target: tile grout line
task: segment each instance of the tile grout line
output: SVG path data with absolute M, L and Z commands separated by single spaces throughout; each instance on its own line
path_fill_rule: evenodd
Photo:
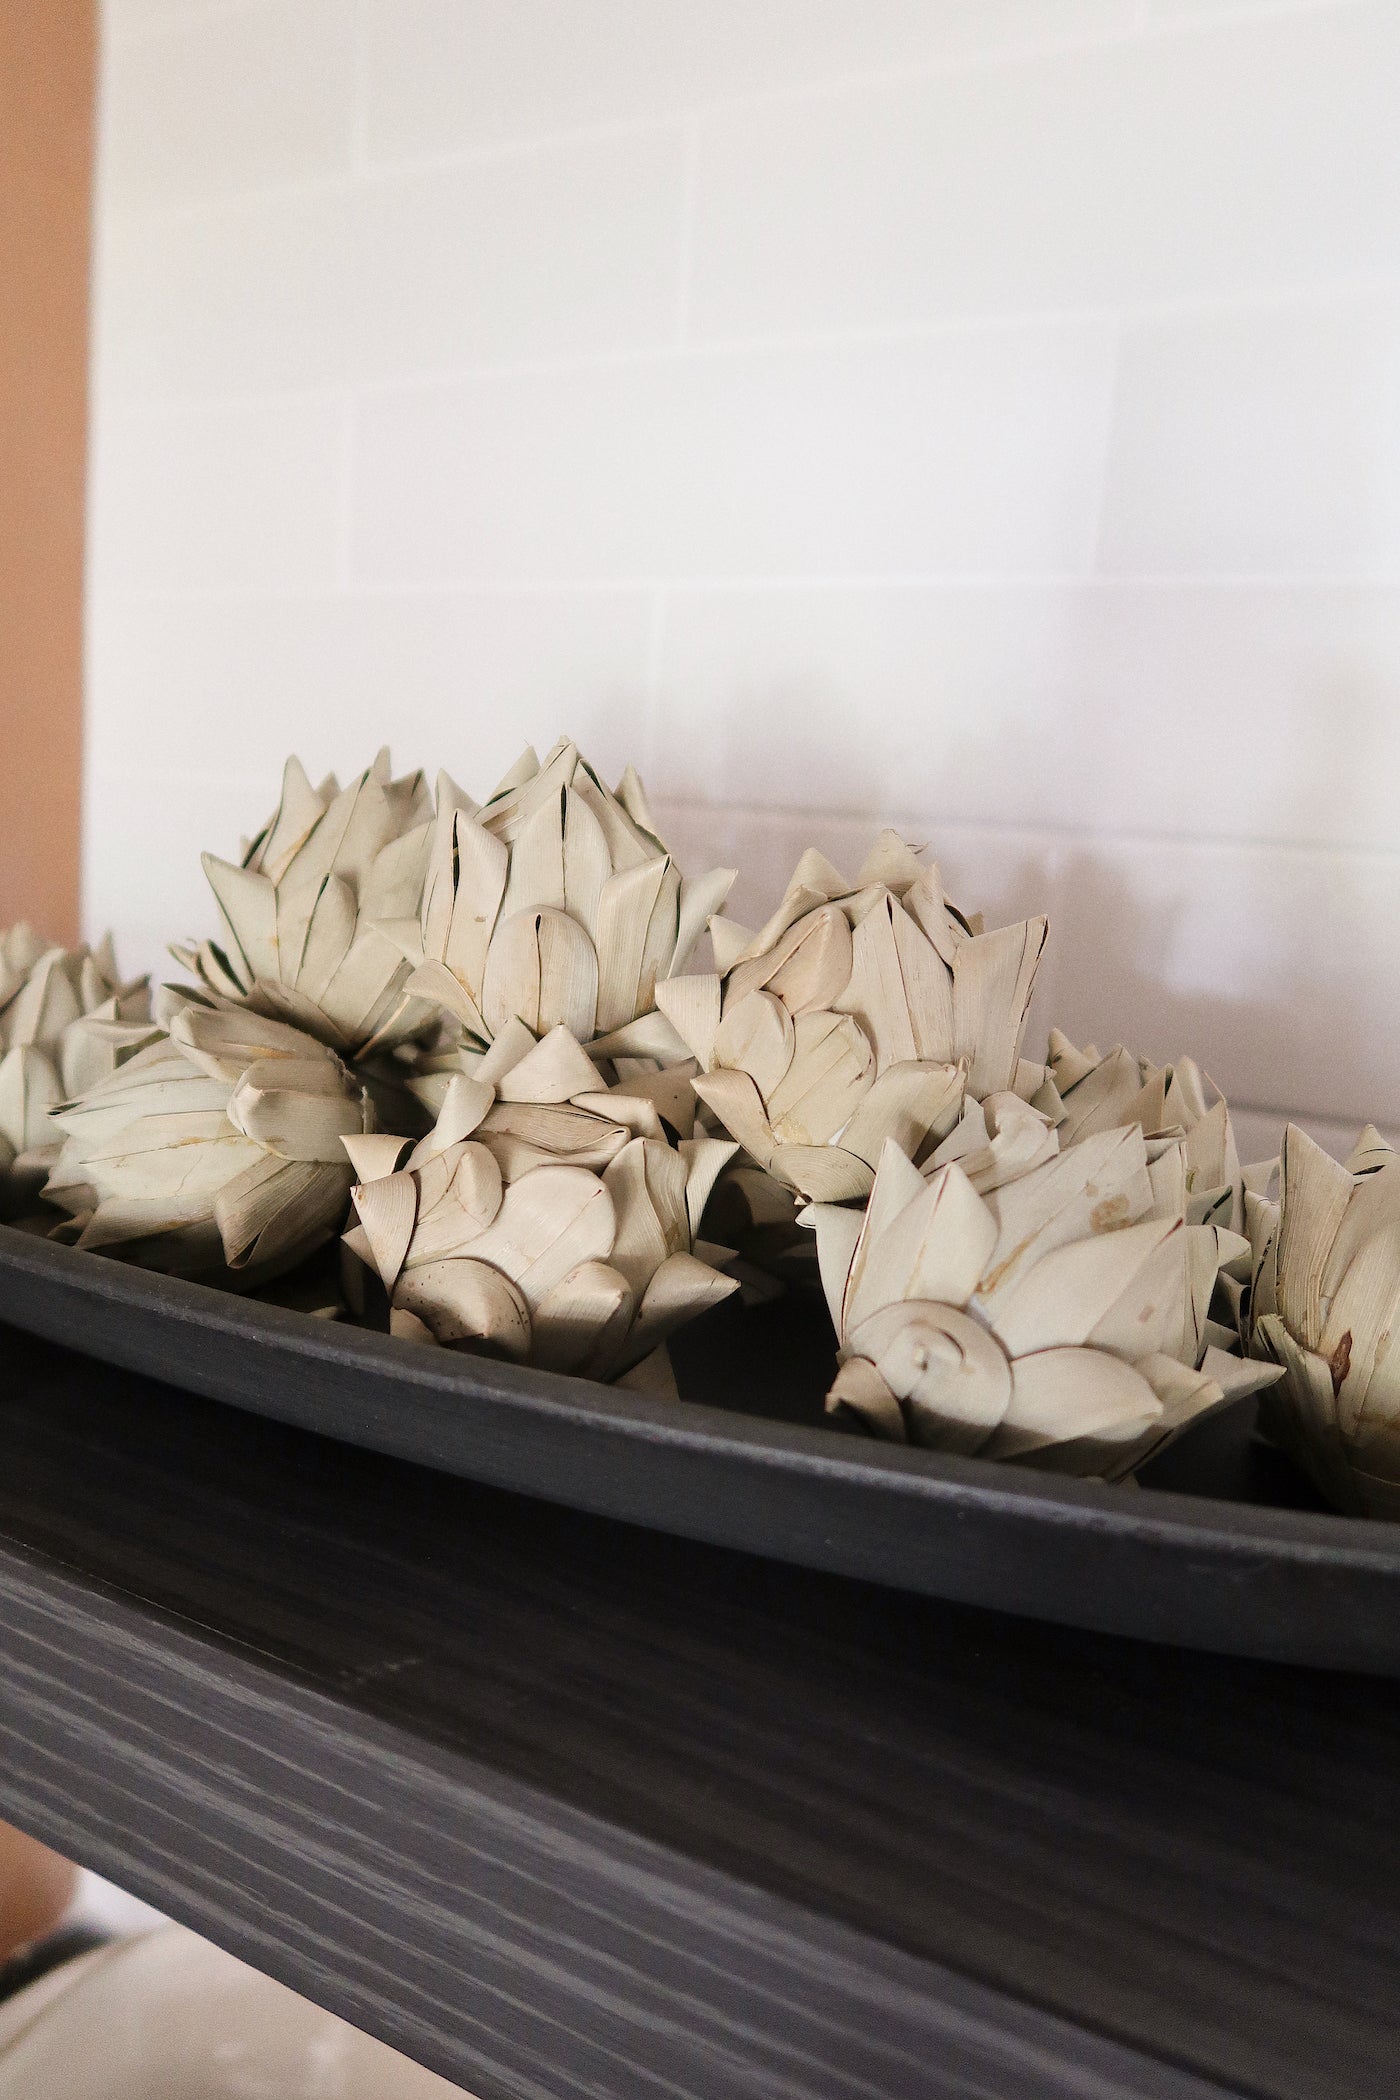
M 697 796 L 675 795 L 662 789 L 651 792 L 654 809 L 681 817 L 713 817 L 770 833 L 777 826 L 797 831 L 815 826 L 841 826 L 864 832 L 889 824 L 914 837 L 930 833 L 930 846 L 939 846 L 961 835 L 965 842 L 1031 845 L 1044 849 L 1179 849 L 1188 860 L 1222 851 L 1253 859 L 1269 857 L 1309 861 L 1325 858 L 1390 865 L 1400 859 L 1400 847 L 1344 847 L 1333 842 L 1152 831 L 1120 827 L 1090 830 L 1085 827 L 970 819 L 900 811 L 886 805 L 867 810 L 827 806 L 803 808 L 777 804 L 713 802 Z M 275 786 L 280 774 L 275 765 L 264 774 L 227 774 L 183 766 L 155 767 L 99 757 L 93 767 L 94 783 L 134 783 L 158 781 L 167 786 L 246 783 Z
M 689 346 L 693 298 L 693 281 L 700 150 L 700 127 L 697 121 L 687 124 L 683 158 L 682 186 L 677 238 L 677 274 L 674 321 L 675 347 L 679 349 Z
M 494 576 L 447 574 L 402 578 L 374 575 L 355 579 L 359 596 L 379 599 L 636 595 L 663 589 L 670 594 L 745 597 L 761 592 L 783 597 L 824 593 L 865 595 L 922 593 L 955 596 L 992 592 L 1085 594 L 1154 593 L 1336 592 L 1388 596 L 1400 589 L 1400 579 L 1388 572 L 1132 571 L 1086 574 L 1082 570 L 1006 571 L 891 571 L 741 573 Z M 113 604 L 257 604 L 312 600 L 337 594 L 329 587 L 251 583 L 169 585 L 105 583 L 94 578 L 92 597 Z
M 1372 302 L 1389 310 L 1400 296 L 1400 273 L 1379 269 L 1328 282 L 1145 301 L 995 311 L 851 325 L 702 336 L 694 334 L 691 293 L 674 295 L 671 339 L 581 353 L 538 354 L 359 376 L 356 383 L 366 397 L 427 393 L 514 381 L 778 355 L 798 356 L 863 348 L 874 351 L 988 336 L 1044 337 L 1132 325 L 1299 314 Z M 125 397 L 97 372 L 104 411 L 131 419 L 157 420 L 273 402 L 313 399 L 330 390 L 324 382 L 170 395 L 130 394 Z
M 1124 361 L 1125 322 L 1120 314 L 1115 323 L 1100 453 L 1096 477 L 1097 500 L 1087 553 L 1086 580 L 1102 573 L 1102 555 L 1114 454 L 1114 444 Z

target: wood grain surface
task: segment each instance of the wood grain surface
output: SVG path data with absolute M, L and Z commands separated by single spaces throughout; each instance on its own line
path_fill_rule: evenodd
M 1400 1902 L 1394 1788 L 1400 1750 L 1400 1690 L 1389 1683 L 1188 1654 L 995 1617 L 690 1544 L 443 1478 L 109 1371 L 7 1330 L 0 1334 L 0 1812 L 481 2095 L 907 2100 L 1068 2095 L 1376 2100 L 1394 2093 Z
M 87 412 L 89 225 L 96 39 L 94 0 L 0 0 L 0 586 L 0 925 L 28 917 L 53 940 L 74 941 L 78 933 L 82 701 L 82 618 Z

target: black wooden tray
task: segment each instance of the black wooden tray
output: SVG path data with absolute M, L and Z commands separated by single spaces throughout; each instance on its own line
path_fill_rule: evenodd
M 820 1308 L 792 1299 L 756 1312 L 719 1308 L 673 1344 L 684 1401 L 666 1403 L 576 1379 L 414 1345 L 129 1267 L 0 1226 L 0 1320 L 165 1383 L 402 1459 L 636 1524 L 933 1595 L 1140 1638 L 1400 1676 L 1400 1527 L 1325 1514 L 1280 1458 L 1251 1439 L 1252 1402 L 1220 1411 L 1157 1463 L 1145 1488 L 1119 1488 L 846 1437 L 822 1424 L 821 1405 L 833 1362 Z M 0 1460 L 3 1464 L 4 1361 L 0 1358 Z

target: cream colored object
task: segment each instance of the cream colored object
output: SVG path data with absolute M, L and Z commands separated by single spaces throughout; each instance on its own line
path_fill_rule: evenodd
M 468 1348 L 607 1380 L 633 1372 L 679 1326 L 731 1293 L 737 1286 L 714 1265 L 724 1256 L 698 1239 L 701 1217 L 715 1178 L 737 1150 L 732 1143 L 690 1134 L 688 1074 L 649 1074 L 605 1090 L 586 1051 L 561 1024 L 539 1043 L 512 1017 L 475 1073 L 449 1079 L 434 1132 L 414 1146 L 381 1135 L 346 1141 L 359 1178 L 353 1199 L 360 1223 L 346 1237 L 349 1256 L 378 1277 L 389 1297 L 391 1329 L 405 1339 Z M 657 1110 L 680 1120 L 685 1135 L 673 1147 Z
M 1044 1100 L 1055 1116 L 1062 1149 L 1107 1129 L 1133 1123 L 1144 1131 L 1157 1179 L 1179 1178 L 1188 1223 L 1217 1223 L 1236 1233 L 1244 1232 L 1244 1180 L 1226 1102 L 1190 1057 L 1162 1067 L 1119 1046 L 1105 1055 L 1091 1045 L 1080 1051 L 1059 1029 L 1051 1029 L 1047 1064 L 1051 1083 Z
M 1042 918 L 985 934 L 946 900 L 936 866 L 925 866 L 895 833 L 882 833 L 853 885 L 815 850 L 803 855 L 779 909 L 758 934 L 717 919 L 712 928 L 718 970 L 658 985 L 656 1002 L 700 1067 L 694 1088 L 713 1115 L 762 1169 L 815 1202 L 846 1202 L 868 1196 L 883 1146 L 892 1138 L 911 1159 L 919 1159 L 957 1124 L 966 1100 L 1009 1089 L 1030 1096 L 1045 1082 L 1044 1068 L 1025 1065 L 1019 1054 L 1025 1017 L 1047 931 Z
M 102 1080 L 153 1035 L 148 980 L 121 980 L 109 935 L 92 948 L 65 949 L 44 944 L 31 928 L 22 924 L 0 933 L 0 1216 L 16 1216 L 34 1203 L 59 1136 L 50 1119 L 52 1110 L 68 1097 Z
M 1033 1110 L 1012 1115 L 1004 1098 L 984 1112 L 985 1145 L 963 1148 L 985 1194 L 955 1157 L 921 1175 L 895 1140 L 887 1141 L 864 1217 L 841 1206 L 815 1205 L 804 1216 L 815 1227 L 822 1280 L 840 1342 L 840 1367 L 827 1404 L 885 1438 L 1111 1479 L 1122 1478 L 1190 1420 L 1227 1397 L 1268 1383 L 1271 1375 L 1213 1348 L 1207 1331 L 1212 1297 L 1222 1265 L 1247 1262 L 1249 1243 L 1218 1227 L 1187 1224 L 1180 1205 L 1154 1188 L 1143 1132 L 1134 1125 L 1095 1134 L 1016 1173 L 1015 1150 L 1033 1157 L 1048 1125 Z M 1003 1129 L 1014 1141 L 996 1154 Z
M 392 1047 L 433 1027 L 436 1007 L 408 990 L 410 971 L 394 931 L 419 913 L 432 833 L 432 801 L 421 773 L 394 780 L 386 751 L 342 791 L 333 777 L 314 788 L 297 759 L 287 761 L 279 807 L 236 865 L 206 853 L 203 864 L 223 921 L 223 939 L 171 950 L 211 994 L 297 1026 L 351 1059 Z
M 561 1024 L 599 1057 L 684 1058 L 685 1051 L 654 1009 L 657 982 L 684 968 L 693 946 L 728 893 L 734 871 L 719 869 L 692 881 L 683 878 L 658 832 L 640 781 L 630 767 L 612 794 L 571 742 L 560 740 L 542 764 L 530 749 L 479 809 L 443 775 L 420 917 L 393 929 L 406 957 L 416 966 L 410 987 L 452 1014 L 466 1049 L 481 1052 L 514 1020 L 542 1037 Z
M 1269 1398 L 1265 1419 L 1334 1505 L 1353 1513 L 1400 1520 L 1400 1357 L 1392 1346 L 1400 1314 L 1400 1156 L 1368 1125 L 1345 1165 L 1341 1165 L 1292 1124 L 1285 1130 L 1276 1204 L 1264 1190 L 1251 1191 L 1246 1203 L 1255 1259 L 1250 1303 L 1253 1353 L 1283 1366 L 1283 1382 Z
M 0 2007 L 0 2100 L 253 2100 L 458 2100 L 458 2088 L 180 1927 L 171 1927 L 98 1950 L 54 1972 Z
M 343 1224 L 352 1178 L 341 1139 L 369 1129 L 371 1112 L 365 1094 L 333 1052 L 303 1032 L 226 1002 L 207 1006 L 173 1001 L 165 1007 L 168 1031 L 53 1117 L 65 1139 L 44 1193 L 69 1214 L 76 1243 L 170 1272 L 248 1286 L 287 1270 L 335 1235 Z

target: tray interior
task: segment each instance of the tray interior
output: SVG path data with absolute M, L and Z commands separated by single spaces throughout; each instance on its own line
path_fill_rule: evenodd
M 832 1436 L 859 1434 L 830 1427 L 823 1401 L 836 1369 L 835 1343 L 821 1300 L 799 1286 L 772 1303 L 748 1308 L 732 1298 L 674 1336 L 670 1345 L 681 1397 L 737 1414 L 827 1429 Z M 1163 1454 L 1140 1469 L 1140 1485 L 1182 1494 L 1288 1509 L 1324 1510 L 1327 1506 L 1290 1460 L 1256 1433 L 1257 1402 L 1249 1397 L 1192 1425 Z

